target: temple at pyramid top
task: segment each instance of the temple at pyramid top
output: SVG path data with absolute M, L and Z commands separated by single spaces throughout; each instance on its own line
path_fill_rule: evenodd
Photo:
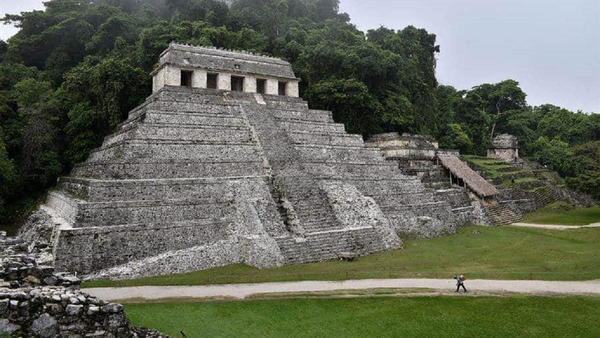
M 172 43 L 161 55 L 157 69 L 151 75 L 153 79 L 153 91 L 157 92 L 165 86 L 179 86 L 230 91 L 234 91 L 293 97 L 299 97 L 298 85 L 300 80 L 295 76 L 290 63 L 279 59 L 243 52 L 237 52 L 207 47 L 200 47 Z

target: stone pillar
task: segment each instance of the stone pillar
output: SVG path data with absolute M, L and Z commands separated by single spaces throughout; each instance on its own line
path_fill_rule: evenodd
M 203 70 L 196 70 L 193 72 L 192 83 L 192 87 L 197 88 L 203 88 L 203 89 L 207 88 L 207 72 Z
M 289 82 L 287 86 L 287 96 L 292 97 L 299 97 L 299 83 L 296 81 L 292 81 L 294 82 Z
M 266 90 L 266 94 L 269 95 L 278 95 L 279 85 L 279 81 L 276 79 L 267 79 Z
M 244 85 L 243 92 L 250 93 L 257 93 L 257 81 L 255 77 L 250 76 L 246 76 L 244 80 Z
M 165 86 L 165 68 L 161 68 L 153 77 L 153 92 L 156 92 L 161 89 Z
M 165 85 L 176 86 L 180 86 L 181 84 L 181 70 L 178 68 L 177 68 L 169 66 L 165 67 L 166 72 L 165 77 Z
M 220 90 L 224 90 L 231 91 L 231 74 L 225 73 L 220 73 L 218 76 L 218 89 Z

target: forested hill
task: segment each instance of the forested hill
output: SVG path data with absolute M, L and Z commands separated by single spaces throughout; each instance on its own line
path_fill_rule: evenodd
M 571 179 L 570 185 L 599 195 L 599 116 L 572 112 L 550 105 L 534 108 L 527 106 L 526 96 L 515 81 L 509 80 L 496 84 L 485 84 L 468 91 L 459 91 L 449 86 L 438 86 L 435 75 L 436 56 L 440 51 L 435 35 L 412 26 L 397 31 L 383 27 L 364 33 L 352 25 L 347 14 L 339 13 L 338 0 L 235 0 L 230 7 L 218 0 L 54 0 L 45 3 L 46 9 L 6 16 L 3 21 L 17 25 L 21 30 L 6 42 L 0 41 L 0 219 L 5 224 L 33 205 L 60 175 L 66 174 L 75 163 L 84 161 L 90 150 L 100 145 L 104 137 L 126 118 L 128 111 L 143 101 L 151 92 L 149 73 L 157 61 L 159 53 L 172 41 L 264 53 L 289 60 L 302 81 L 301 95 L 315 108 L 332 110 L 337 121 L 344 122 L 350 132 L 366 135 L 388 131 L 430 134 L 441 140 L 442 146 L 459 148 L 465 152 L 483 154 L 492 135 L 507 132 L 517 135 L 524 143 L 524 153 L 552 166 Z

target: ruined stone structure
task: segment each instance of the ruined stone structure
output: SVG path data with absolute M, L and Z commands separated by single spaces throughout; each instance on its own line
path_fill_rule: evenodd
M 121 304 L 110 304 L 89 295 L 79 290 L 81 279 L 67 273 L 55 273 L 53 267 L 48 265 L 48 243 L 34 242 L 27 242 L 21 238 L 6 238 L 6 232 L 0 232 L 0 336 L 53 338 L 58 337 L 166 338 L 168 337 L 154 330 L 131 326 Z
M 503 134 L 496 137 L 492 140 L 492 143 L 488 149 L 488 153 L 487 157 L 490 158 L 499 159 L 508 162 L 516 162 L 519 158 L 519 146 L 517 137 L 512 135 L 507 134 Z
M 346 134 L 343 125 L 334 123 L 331 112 L 312 110 L 298 95 L 298 82 L 289 63 L 268 57 L 213 49 L 172 44 L 162 55 L 154 77 L 154 93 L 141 105 L 130 112 L 128 120 L 80 165 L 74 168 L 70 176 L 59 180 L 58 189 L 50 193 L 46 202 L 24 227 L 24 233 L 46 234 L 53 242 L 55 268 L 86 274 L 100 272 L 97 276 L 122 278 L 187 272 L 242 262 L 259 268 L 335 259 L 351 255 L 358 256 L 402 247 L 398 233 L 426 237 L 452 233 L 457 227 L 449 202 L 438 200 L 417 178 L 402 174 L 396 164 L 385 162 L 378 149 L 365 147 L 361 136 Z
M 437 200 L 446 201 L 450 204 L 459 225 L 489 224 L 490 220 L 485 214 L 485 206 L 495 203 L 495 196 L 500 193 L 495 187 L 461 161 L 459 157 L 460 153 L 458 150 L 448 150 L 440 149 L 437 141 L 429 136 L 392 133 L 373 135 L 367 142 L 367 146 L 380 149 L 387 160 L 398 163 L 399 168 L 404 174 L 416 176 L 435 194 Z

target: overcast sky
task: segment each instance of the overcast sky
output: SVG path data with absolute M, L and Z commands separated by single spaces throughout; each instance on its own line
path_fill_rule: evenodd
M 389 28 L 400 29 L 408 25 L 424 28 L 437 35 L 441 50 L 438 63 L 437 76 L 440 83 L 466 89 L 479 84 L 496 82 L 510 78 L 517 80 L 528 95 L 528 102 L 533 105 L 552 103 L 575 111 L 580 110 L 600 113 L 600 0 L 341 0 L 341 10 L 350 14 L 352 21 L 363 31 L 384 25 Z M 0 15 L 43 8 L 42 0 L 0 0 Z M 0 38 L 5 40 L 16 32 L 11 26 L 0 26 Z

